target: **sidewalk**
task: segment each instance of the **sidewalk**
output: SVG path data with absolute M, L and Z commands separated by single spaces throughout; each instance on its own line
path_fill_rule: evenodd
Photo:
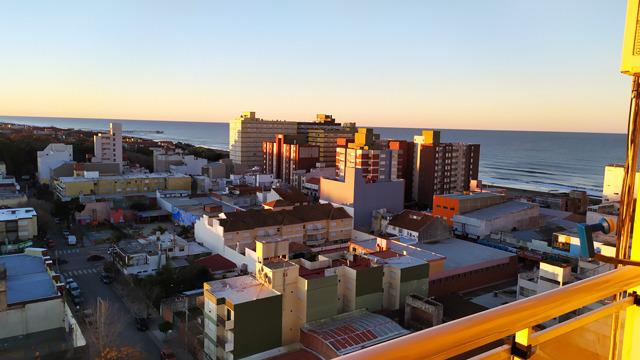
M 127 308 L 131 315 L 135 317 L 141 315 L 146 311 L 150 314 L 149 321 L 149 329 L 147 333 L 154 343 L 161 349 L 168 347 L 172 349 L 178 360 L 194 360 L 190 353 L 187 352 L 184 347 L 184 341 L 180 341 L 175 330 L 170 331 L 166 336 L 158 330 L 158 325 L 162 320 L 157 310 L 151 304 L 146 304 L 146 300 L 137 299 L 131 295 L 136 289 L 127 284 L 125 279 L 121 279 L 113 283 L 113 288 Z

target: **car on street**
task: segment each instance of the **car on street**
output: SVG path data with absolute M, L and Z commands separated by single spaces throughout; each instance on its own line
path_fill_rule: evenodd
M 148 329 L 148 323 L 147 318 L 143 317 L 136 317 L 135 320 L 136 325 L 136 329 L 139 331 L 147 331 Z
M 72 278 L 68 278 L 70 279 L 67 279 L 67 285 L 66 285 L 68 290 L 71 294 L 74 297 L 78 297 L 81 295 L 81 291 L 79 286 Z
M 101 255 L 97 254 L 90 254 L 92 255 L 87 256 L 86 260 L 90 262 L 101 261 L 105 259 L 105 257 Z
M 114 280 L 113 276 L 111 274 L 102 272 L 100 275 L 100 281 L 105 284 L 111 284 Z
M 68 235 L 67 237 L 67 241 L 69 246 L 73 246 L 77 245 L 77 240 L 75 236 L 73 235 Z
M 47 242 L 47 246 L 50 250 L 51 249 L 55 247 L 55 243 L 54 240 L 50 239 L 49 238 Z
M 75 307 L 78 308 L 84 303 L 84 298 L 82 295 L 74 296 L 72 294 L 71 299 Z
M 160 360 L 173 360 L 177 359 L 172 349 L 168 348 L 163 348 L 161 351 L 160 356 Z
M 63 230 L 62 232 L 65 237 L 68 237 L 70 234 L 70 232 L 66 230 Z

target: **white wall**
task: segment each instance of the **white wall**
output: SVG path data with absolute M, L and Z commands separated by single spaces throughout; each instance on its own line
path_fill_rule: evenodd
M 51 170 L 65 163 L 72 161 L 72 157 L 73 149 L 72 145 L 67 145 L 59 143 L 49 144 L 43 151 L 37 151 L 38 179 L 40 183 L 47 184 L 50 182 Z
M 23 307 L 14 308 L 0 313 L 0 339 L 10 337 L 23 335 L 57 328 L 65 327 L 65 316 L 64 303 L 62 297 L 50 300 L 32 303 L 27 304 Z

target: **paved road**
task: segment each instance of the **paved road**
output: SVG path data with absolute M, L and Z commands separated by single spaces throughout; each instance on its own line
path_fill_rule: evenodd
M 66 245 L 61 233 L 59 234 L 51 234 L 50 238 L 54 239 L 56 246 L 51 252 L 54 257 L 61 258 L 68 262 L 60 265 L 58 271 L 67 278 L 72 277 L 79 285 L 85 299 L 85 307 L 95 309 L 98 297 L 109 302 L 113 308 L 113 316 L 121 320 L 121 325 L 113 327 L 119 330 L 115 341 L 121 346 L 129 345 L 137 348 L 143 352 L 146 359 L 157 359 L 159 355 L 159 349 L 148 333 L 138 331 L 135 326 L 134 316 L 130 313 L 125 305 L 110 285 L 103 284 L 99 279 L 103 261 L 93 262 L 86 261 L 88 255 L 99 254 L 108 258 L 107 253 L 108 245 L 100 245 L 88 247 Z

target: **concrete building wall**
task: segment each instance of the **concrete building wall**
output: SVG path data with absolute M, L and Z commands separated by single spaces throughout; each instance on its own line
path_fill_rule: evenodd
M 20 336 L 41 331 L 64 327 L 65 312 L 63 299 L 60 297 L 45 301 L 41 301 L 32 303 L 28 303 L 22 306 L 19 305 L 10 307 L 7 311 L 0 311 L 0 339 L 16 336 Z
M 230 157 L 234 165 L 245 170 L 262 166 L 263 159 L 262 154 L 262 143 L 265 141 L 270 141 L 278 134 L 297 134 L 297 123 L 277 120 L 264 120 L 256 117 L 254 112 L 245 112 L 240 116 L 231 121 L 229 125 L 229 139 Z
M 320 178 L 320 201 L 328 202 L 339 206 L 343 205 L 354 209 L 354 226 L 368 231 L 371 226 L 371 219 L 374 211 L 380 209 L 384 208 L 393 213 L 401 212 L 404 207 L 404 181 L 402 180 L 370 183 L 366 183 L 361 173 L 361 169 L 347 168 L 345 174 L 344 181 L 335 180 Z
M 40 183 L 43 184 L 49 184 L 52 176 L 52 170 L 65 163 L 73 161 L 73 146 L 60 143 L 51 143 L 43 150 L 37 152 L 37 162 L 38 172 L 37 176 Z
M 531 228 L 540 225 L 539 208 L 535 206 L 516 212 L 510 213 L 491 219 L 480 219 L 463 215 L 456 215 L 453 219 L 453 229 L 456 234 L 465 234 L 470 237 L 478 239 L 487 236 L 494 232 L 505 231 L 510 231 L 513 229 L 522 230 Z
M 80 196 L 81 195 L 103 195 L 107 196 L 116 195 L 122 195 L 146 193 L 154 192 L 158 190 L 180 190 L 191 191 L 191 178 L 187 176 L 166 174 L 166 177 L 151 177 L 141 173 L 140 177 L 110 177 L 86 178 L 76 177 L 72 179 L 60 178 L 55 181 L 55 190 L 57 195 L 61 198 L 66 199 Z
M 613 164 L 605 166 L 603 184 L 602 197 L 603 203 L 612 202 L 619 202 L 620 200 L 624 174 L 624 168 L 622 164 Z M 640 176 L 636 177 L 636 189 L 638 189 L 640 185 Z

